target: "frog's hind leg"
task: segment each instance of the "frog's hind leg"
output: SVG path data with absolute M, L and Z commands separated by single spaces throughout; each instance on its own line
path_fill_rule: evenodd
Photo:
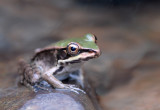
M 38 67 L 37 69 L 33 64 L 26 63 L 24 60 L 20 60 L 19 63 L 19 67 L 18 72 L 20 75 L 19 84 L 23 85 L 31 89 L 36 92 L 37 90 L 34 85 L 40 80 L 40 72 L 38 71 Z

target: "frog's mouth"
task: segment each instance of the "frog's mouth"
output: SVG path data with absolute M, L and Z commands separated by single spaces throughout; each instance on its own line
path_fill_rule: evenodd
M 61 63 L 65 63 L 69 64 L 67 63 L 71 64 L 76 63 L 80 63 L 86 61 L 87 61 L 94 58 L 99 57 L 101 53 L 100 50 L 85 49 L 84 51 L 84 49 L 81 51 L 80 52 L 78 55 L 74 56 L 61 60 Z
M 80 58 L 84 61 L 88 61 L 90 59 L 96 58 L 100 56 L 101 53 L 100 50 L 84 49 L 83 49 L 80 55 L 81 57 Z

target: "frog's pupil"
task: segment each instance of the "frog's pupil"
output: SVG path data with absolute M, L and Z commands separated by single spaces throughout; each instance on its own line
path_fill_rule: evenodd
M 77 49 L 75 47 L 71 47 L 71 51 L 75 51 Z

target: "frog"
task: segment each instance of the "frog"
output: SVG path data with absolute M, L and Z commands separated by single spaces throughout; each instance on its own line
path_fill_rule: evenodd
M 81 72 L 81 68 L 84 63 L 91 59 L 98 58 L 101 54 L 101 52 L 97 44 L 97 38 L 95 35 L 88 33 L 82 37 L 78 37 L 70 38 L 63 40 L 57 42 L 49 45 L 43 48 L 39 48 L 35 50 L 35 52 L 33 56 L 28 63 L 23 60 L 21 60 L 19 64 L 20 70 L 19 68 L 20 79 L 19 83 L 27 87 L 31 88 L 35 91 L 37 91 L 37 88 L 47 90 L 48 86 L 57 89 L 65 89 L 70 90 L 77 93 L 78 91 L 82 91 L 83 90 L 79 88 L 72 84 L 64 84 L 62 81 L 72 76 L 72 77 L 76 79 L 80 78 L 82 82 L 82 86 L 84 77 L 83 72 Z M 76 71 L 79 71 L 77 76 L 72 74 Z

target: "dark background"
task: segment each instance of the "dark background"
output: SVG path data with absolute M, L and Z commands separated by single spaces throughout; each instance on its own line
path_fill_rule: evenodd
M 87 33 L 92 33 L 96 35 L 98 39 L 98 44 L 103 54 L 97 59 L 87 62 L 84 68 L 85 72 L 89 77 L 96 90 L 99 95 L 99 101 L 103 109 L 104 110 L 160 110 L 160 30 L 160 3 L 155 0 L 88 0 L 0 0 L 0 86 L 2 92 L 4 89 L 15 85 L 18 74 L 17 73 L 17 68 L 18 59 L 23 58 L 27 60 L 32 56 L 34 49 L 39 48 L 60 40 L 72 37 L 80 37 Z

